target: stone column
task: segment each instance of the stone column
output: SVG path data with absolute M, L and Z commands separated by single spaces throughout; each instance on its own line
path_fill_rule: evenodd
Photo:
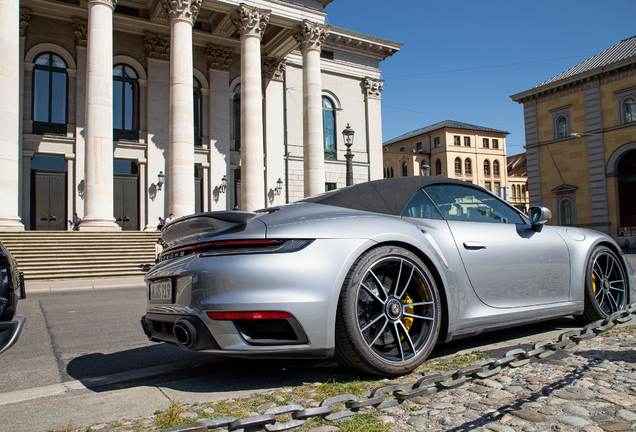
M 300 48 L 303 58 L 303 146 L 304 168 L 304 193 L 306 197 L 325 192 L 324 155 L 322 112 L 322 98 L 320 52 L 325 39 L 329 32 L 329 26 L 315 23 L 305 20 L 300 26 L 296 38 L 300 44 Z
M 75 154 L 65 154 L 65 159 L 67 163 L 67 197 L 69 197 L 67 200 L 67 210 L 68 219 L 72 220 L 73 215 L 76 211 L 74 200 L 71 198 L 74 196 L 75 182 L 75 170 L 76 172 Z M 67 226 L 68 229 L 68 223 Z
M 25 78 L 24 63 L 25 53 L 26 31 L 29 24 L 30 16 L 30 9 L 26 8 L 20 8 L 20 34 L 19 65 L 20 69 L 19 76 L 22 81 L 19 86 L 19 151 L 19 155 L 22 155 L 23 149 L 24 105 L 24 82 Z M 30 191 L 27 195 L 19 193 L 18 204 L 19 214 L 26 229 L 29 230 L 30 220 Z M 25 179 L 24 166 L 24 159 L 23 158 L 19 166 L 21 179 L 19 187 L 19 190 L 24 190 L 24 181 L 30 182 L 30 164 L 29 167 L 28 175 Z
M 147 176 L 146 172 L 147 158 L 139 158 L 136 162 L 138 167 L 139 177 L 139 185 L 138 183 L 139 191 L 139 229 L 144 230 L 150 222 L 148 219 L 147 206 L 146 207 L 147 199 Z
M 168 196 L 168 212 L 174 214 L 175 218 L 191 214 L 195 212 L 194 153 L 193 72 L 192 31 L 202 0 L 163 0 L 169 14 L 171 27 L 170 58 L 169 162 L 166 185 Z
M 369 180 L 383 179 L 382 127 L 381 116 L 381 95 L 384 81 L 367 77 L 364 82 L 365 91 L 366 109 L 366 129 L 369 163 Z
M 240 33 L 241 49 L 241 209 L 245 211 L 252 211 L 265 207 L 263 130 L 262 107 L 261 50 L 261 41 L 264 31 L 269 20 L 269 12 L 263 11 L 256 8 L 241 4 L 234 22 Z
M 147 220 L 146 231 L 155 231 L 159 216 L 163 218 L 168 216 L 166 185 L 158 186 L 158 174 L 162 172 L 168 176 L 169 134 L 169 126 L 166 121 L 170 115 L 169 104 L 170 60 L 170 36 L 145 32 L 145 44 L 147 56 L 147 104 L 146 115 L 147 139 L 146 190 L 148 198 L 147 205 Z
M 272 58 L 266 58 L 263 63 L 263 67 L 265 83 L 265 114 L 264 118 L 265 124 L 265 147 L 266 185 L 268 206 L 272 206 L 285 204 L 286 189 L 285 176 L 284 115 L 283 107 L 284 89 L 283 77 L 286 66 L 285 60 Z M 278 196 L 276 192 L 278 178 L 283 181 L 283 188 Z
M 85 139 L 86 89 L 87 44 L 87 22 L 74 17 L 73 21 L 74 33 L 76 37 L 77 72 L 76 83 L 76 99 L 75 104 L 76 108 L 75 131 L 75 179 L 74 194 L 69 196 L 69 200 L 74 200 L 74 209 L 82 219 L 86 213 L 84 208 L 85 166 Z
M 228 100 L 229 71 L 233 60 L 233 49 L 208 44 L 207 48 L 208 56 L 208 78 L 210 90 L 209 99 L 208 119 L 210 143 L 210 154 L 209 185 L 212 198 L 210 205 L 210 210 L 231 210 L 233 206 L 232 196 L 233 186 L 231 180 L 230 157 L 230 114 L 231 106 Z M 224 175 L 227 179 L 228 187 L 225 193 L 221 193 L 219 186 Z
M 115 222 L 113 202 L 114 198 L 113 175 L 113 123 L 112 116 L 113 80 L 112 76 L 113 62 L 113 32 L 112 28 L 113 12 L 118 0 L 88 0 L 87 63 L 85 133 L 85 183 L 84 187 L 85 213 L 80 229 L 84 231 L 117 231 L 121 229 Z
M 19 77 L 21 60 L 19 56 L 20 52 L 20 13 L 19 2 L 12 0 L 0 0 L 0 56 L 2 63 L 0 71 L 0 134 L 0 231 L 23 231 L 24 227 L 20 220 L 18 208 L 19 202 L 19 133 L 20 81 Z

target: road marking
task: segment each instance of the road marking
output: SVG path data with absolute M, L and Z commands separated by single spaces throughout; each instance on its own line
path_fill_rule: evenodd
M 163 374 L 186 370 L 192 368 L 201 363 L 201 359 L 188 361 L 128 371 L 97 377 L 69 381 L 58 384 L 51 385 L 5 393 L 0 394 L 0 406 L 19 403 L 37 399 L 59 395 L 78 390 L 91 390 L 96 387 L 100 387 L 128 381 L 132 381 L 144 378 L 149 378 Z

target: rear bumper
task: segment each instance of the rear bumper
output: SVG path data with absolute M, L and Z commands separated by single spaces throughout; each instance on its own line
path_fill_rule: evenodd
M 16 315 L 12 321 L 0 322 L 0 354 L 1 354 L 10 348 L 17 341 L 26 321 L 26 317 L 24 316 Z

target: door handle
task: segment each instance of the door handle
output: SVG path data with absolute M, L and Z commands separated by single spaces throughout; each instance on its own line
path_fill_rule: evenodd
M 125 215 L 123 220 L 126 221 L 131 221 L 129 220 L 131 219 L 126 216 Z
M 47 221 L 49 220 L 47 216 L 48 215 L 45 215 L 41 217 L 42 222 L 43 221 Z
M 118 217 L 117 219 L 116 217 L 116 221 L 122 221 L 122 217 Z
M 482 243 L 474 242 L 464 242 L 463 244 L 465 249 L 470 250 L 474 250 L 487 249 L 487 245 Z
M 57 220 L 55 215 L 51 215 L 49 218 L 50 221 L 55 221 Z

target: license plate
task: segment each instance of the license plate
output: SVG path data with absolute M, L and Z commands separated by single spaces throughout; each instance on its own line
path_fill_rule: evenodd
M 154 282 L 149 285 L 149 292 L 150 300 L 172 300 L 172 280 L 161 280 L 163 281 Z

